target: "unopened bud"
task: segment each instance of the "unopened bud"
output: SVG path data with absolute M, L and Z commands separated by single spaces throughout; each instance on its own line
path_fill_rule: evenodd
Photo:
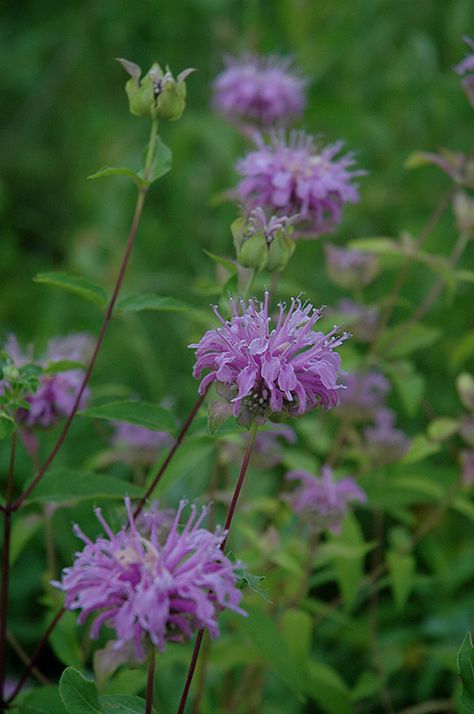
M 368 252 L 337 247 L 328 243 L 325 247 L 326 263 L 326 267 L 329 278 L 337 285 L 345 289 L 357 289 L 367 286 L 376 276 L 378 272 L 378 261 L 377 256 Z
M 454 212 L 456 219 L 458 230 L 463 233 L 472 234 L 474 233 L 474 200 L 465 191 L 457 191 L 454 197 L 453 204 Z
M 118 59 L 130 76 L 125 86 L 131 113 L 137 116 L 144 117 L 150 117 L 174 121 L 180 118 L 185 108 L 186 90 L 185 79 L 195 70 L 189 68 L 180 73 L 175 80 L 169 68 L 164 73 L 158 63 L 154 63 L 147 74 L 141 79 L 141 68 L 136 64 L 124 59 Z
M 238 260 L 242 266 L 259 270 L 281 271 L 285 268 L 294 251 L 295 244 L 291 237 L 293 232 L 292 222 L 297 218 L 278 217 L 274 216 L 268 221 L 262 208 L 255 208 L 246 219 L 242 217 L 233 222 L 231 227 Z

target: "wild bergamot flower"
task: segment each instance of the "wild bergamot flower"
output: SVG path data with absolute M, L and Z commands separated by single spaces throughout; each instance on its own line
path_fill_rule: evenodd
M 95 616 L 90 631 L 91 638 L 96 639 L 103 624 L 114 630 L 117 650 L 132 642 L 138 659 L 145 659 L 147 642 L 163 651 L 168 641 L 182 641 L 190 639 L 196 629 L 207 628 L 213 638 L 219 635 L 217 615 L 222 607 L 246 615 L 239 605 L 243 595 L 236 585 L 235 565 L 220 551 L 227 532 L 219 529 L 213 533 L 200 526 L 209 509 L 204 506 L 198 516 L 196 505 L 191 505 L 191 514 L 184 528 L 180 529 L 179 524 L 186 502 L 182 500 L 170 529 L 164 535 L 159 510 L 151 510 L 146 518 L 134 519 L 131 508 L 130 499 L 125 500 L 129 523 L 117 533 L 113 532 L 98 508 L 96 514 L 106 534 L 92 541 L 75 525 L 75 532 L 85 543 L 84 549 L 78 553 L 72 566 L 64 569 L 61 581 L 53 583 L 66 593 L 65 605 L 68 610 L 81 610 L 78 622 L 83 623 L 91 615 Z
M 343 141 L 323 147 L 311 136 L 301 131 L 293 131 L 287 136 L 283 131 L 270 134 L 270 142 L 266 143 L 262 135 L 256 132 L 254 136 L 256 150 L 251 151 L 237 163 L 237 170 L 242 178 L 237 188 L 238 196 L 249 209 L 260 206 L 275 214 L 289 217 L 299 214 L 300 223 L 307 232 L 316 235 L 332 231 L 341 220 L 342 208 L 347 203 L 357 203 L 359 199 L 358 189 L 352 180 L 366 172 L 351 169 L 355 162 L 352 153 L 337 157 L 343 146 Z
M 347 338 L 348 334 L 339 334 L 336 327 L 326 335 L 313 329 L 322 312 L 299 299 L 292 299 L 289 307 L 279 303 L 279 313 L 273 328 L 269 310 L 269 295 L 266 291 L 262 304 L 253 299 L 247 302 L 242 300 L 237 304 L 230 298 L 232 317 L 226 321 L 214 306 L 214 311 L 221 323 L 220 327 L 207 331 L 199 342 L 189 346 L 197 350 L 194 377 L 199 378 L 203 371 L 210 370 L 199 385 L 201 395 L 213 381 L 219 386 L 219 392 L 232 406 L 232 414 L 245 424 L 255 420 L 262 422 L 279 414 L 300 415 L 317 406 L 328 409 L 337 405 L 339 387 L 337 380 L 340 369 L 340 355 L 334 350 Z

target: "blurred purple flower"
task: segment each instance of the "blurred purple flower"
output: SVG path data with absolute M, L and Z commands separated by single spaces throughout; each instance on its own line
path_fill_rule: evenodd
M 456 65 L 455 70 L 459 75 L 464 76 L 462 84 L 472 106 L 474 107 L 474 38 L 465 37 L 464 40 L 469 47 L 470 52 L 461 62 Z
M 342 413 L 355 420 L 372 418 L 384 405 L 385 399 L 390 390 L 390 384 L 386 377 L 376 371 L 371 371 L 367 373 L 353 373 L 343 376 L 341 381 L 347 388 L 340 391 L 340 409 Z
M 334 533 L 339 533 L 349 502 L 356 501 L 364 504 L 367 500 L 366 495 L 351 477 L 347 477 L 337 481 L 333 479 L 331 467 L 323 466 L 321 470 L 321 476 L 317 477 L 310 473 L 303 470 L 290 471 L 286 476 L 287 479 L 300 481 L 300 485 L 290 494 L 286 495 L 286 499 L 296 514 L 306 518 L 314 529 L 321 531 L 328 529 Z
M 366 286 L 373 280 L 377 273 L 378 269 L 378 261 L 377 256 L 369 252 L 347 249 L 327 243 L 325 246 L 326 264 L 327 271 L 330 278 L 335 284 L 343 288 L 348 289 L 361 288 Z
M 121 458 L 130 463 L 138 462 L 149 463 L 155 460 L 158 454 L 159 450 L 169 447 L 173 442 L 173 438 L 168 432 L 158 431 L 153 431 L 147 428 L 140 426 L 123 422 L 113 422 L 114 432 L 111 439 L 112 446 L 116 448 Z
M 360 304 L 352 300 L 347 298 L 339 300 L 334 311 L 338 314 L 338 318 L 343 318 L 345 326 L 349 328 L 352 336 L 357 340 L 364 342 L 371 342 L 376 335 L 379 325 L 379 319 L 380 311 L 378 306 L 374 305 L 366 305 Z
M 474 450 L 462 450 L 461 453 L 462 477 L 462 480 L 465 485 L 470 486 L 474 484 Z
M 173 523 L 166 538 L 158 538 L 159 520 L 157 511 L 151 513 L 144 536 L 133 517 L 130 500 L 125 499 L 129 524 L 114 535 L 98 508 L 95 512 L 106 533 L 93 542 L 76 526 L 75 531 L 85 544 L 72 566 L 63 570 L 62 580 L 53 584 L 66 593 L 65 606 L 68 610 L 81 609 L 78 621 L 82 623 L 92 614 L 96 615 L 89 632 L 92 639 L 97 638 L 103 623 L 115 630 L 115 647 L 120 648 L 129 643 L 134 643 L 137 656 L 141 661 L 145 658 L 147 642 L 164 651 L 167 642 L 189 640 L 196 629 L 206 627 L 214 638 L 220 634 L 216 618 L 220 608 L 227 608 L 245 616 L 239 605 L 243 594 L 236 586 L 235 567 L 219 549 L 226 535 L 222 529 L 212 533 L 200 526 L 209 509 L 203 508 L 198 516 L 196 506 L 191 506 L 191 514 L 184 528 L 178 531 L 178 526 L 186 501 L 181 501 Z
M 232 317 L 225 321 L 214 306 L 214 311 L 223 326 L 206 332 L 199 343 L 189 345 L 196 350 L 195 378 L 199 378 L 203 370 L 210 370 L 200 384 L 199 391 L 202 395 L 212 382 L 217 382 L 220 394 L 232 405 L 232 414 L 246 424 L 254 420 L 264 423 L 266 417 L 284 412 L 293 415 L 301 415 L 316 406 L 321 406 L 326 410 L 337 405 L 339 386 L 337 382 L 341 357 L 334 351 L 349 335 L 337 335 L 337 327 L 326 335 L 312 329 L 322 313 L 310 304 L 302 304 L 301 299 L 292 299 L 288 311 L 280 302 L 278 320 L 270 331 L 269 296 L 265 291 L 264 303 L 259 303 L 252 299 L 247 302 L 241 300 L 237 306 L 231 298 Z
M 261 57 L 249 54 L 239 58 L 226 58 L 226 67 L 213 82 L 213 105 L 217 112 L 232 122 L 241 121 L 253 123 L 263 127 L 268 127 L 276 123 L 287 124 L 296 117 L 302 114 L 305 104 L 304 92 L 306 84 L 305 80 L 290 70 L 290 60 L 276 57 Z
M 404 432 L 395 428 L 395 414 L 391 409 L 383 408 L 376 413 L 374 419 L 375 425 L 364 429 L 364 436 L 368 454 L 378 465 L 386 465 L 397 461 L 406 453 L 409 447 L 409 440 Z
M 25 409 L 19 409 L 17 416 L 18 421 L 28 428 L 41 427 L 48 427 L 54 424 L 61 418 L 69 415 L 75 401 L 78 391 L 83 379 L 83 370 L 79 368 L 74 368 L 51 374 L 45 374 L 41 375 L 38 388 L 35 393 L 27 396 L 26 400 L 30 406 L 29 410 Z M 43 367 L 55 362 L 67 361 L 82 362 L 87 359 L 94 343 L 89 335 L 80 333 L 52 339 L 48 344 L 44 355 L 37 359 L 33 359 L 31 347 L 24 351 L 20 348 L 17 339 L 14 335 L 10 336 L 5 346 L 5 350 L 13 361 L 16 367 L 21 367 L 33 362 Z M 83 393 L 80 401 L 79 408 L 85 408 L 90 395 L 90 391 L 87 387 Z
M 265 143 L 262 135 L 256 132 L 254 138 L 257 148 L 238 162 L 237 169 L 242 178 L 237 188 L 237 193 L 248 209 L 260 206 L 278 215 L 291 216 L 299 213 L 304 228 L 314 236 L 334 229 L 341 219 L 342 208 L 346 202 L 356 203 L 360 199 L 357 187 L 351 183 L 352 179 L 365 173 L 361 171 L 351 171 L 350 167 L 355 163 L 351 153 L 336 159 L 343 145 L 341 141 L 323 148 L 317 145 L 314 138 L 301 131 L 291 131 L 288 137 L 282 132 L 272 132 L 270 143 Z

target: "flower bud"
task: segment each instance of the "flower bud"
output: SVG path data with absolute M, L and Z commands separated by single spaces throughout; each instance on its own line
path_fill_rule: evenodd
M 470 234 L 474 233 L 474 201 L 465 191 L 457 191 L 454 197 L 453 207 L 458 229 L 460 232 Z
M 376 276 L 378 272 L 378 260 L 376 255 L 366 252 L 338 247 L 328 243 L 325 247 L 327 273 L 333 283 L 345 289 L 358 289 L 367 286 Z
M 175 80 L 169 68 L 164 73 L 158 63 L 154 63 L 147 74 L 140 80 L 142 69 L 136 64 L 127 60 L 118 58 L 118 60 L 130 76 L 125 86 L 126 91 L 129 101 L 130 112 L 136 116 L 162 119 L 174 121 L 180 118 L 185 108 L 186 89 L 185 80 L 194 70 L 189 68 L 181 72 Z
M 241 217 L 234 222 L 231 227 L 238 260 L 242 266 L 259 270 L 280 271 L 285 268 L 294 251 L 295 244 L 292 238 L 293 228 L 291 224 L 297 217 L 290 218 L 273 216 L 268 222 L 262 208 L 253 209 L 248 218 Z

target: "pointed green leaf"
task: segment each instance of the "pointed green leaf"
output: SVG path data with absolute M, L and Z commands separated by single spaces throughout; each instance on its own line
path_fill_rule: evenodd
M 255 575 L 242 568 L 236 568 L 235 573 L 242 582 L 244 586 L 246 585 L 254 592 L 260 595 L 267 603 L 271 604 L 272 602 L 266 589 L 263 588 L 261 584 L 265 577 L 261 576 Z
M 4 439 L 7 438 L 15 431 L 16 427 L 15 421 L 9 416 L 3 413 L 0 413 L 0 439 Z
M 103 710 L 99 703 L 97 688 L 94 682 L 85 678 L 80 672 L 72 667 L 68 667 L 63 673 L 60 679 L 59 688 L 60 695 L 68 714 L 103 714 Z
M 430 422 L 427 430 L 429 438 L 435 441 L 443 441 L 451 437 L 457 432 L 459 425 L 456 419 L 449 417 L 438 417 Z
M 420 323 L 416 323 L 408 326 L 399 325 L 390 330 L 386 330 L 383 337 L 380 341 L 380 350 L 387 358 L 396 359 L 407 356 L 420 349 L 430 346 L 438 340 L 442 333 L 439 328 L 431 327 Z
M 27 543 L 43 524 L 43 519 L 39 514 L 33 513 L 29 513 L 26 515 L 21 515 L 14 520 L 11 535 L 10 558 L 10 567 L 14 563 Z
M 230 260 L 230 259 L 219 256 L 205 249 L 204 251 L 206 255 L 212 259 L 216 263 L 221 266 L 225 268 L 233 275 L 237 273 L 237 267 L 234 261 Z
M 171 170 L 172 164 L 172 151 L 162 140 L 160 136 L 157 136 L 156 141 L 155 157 L 153 165 L 153 171 L 152 176 L 148 183 L 152 183 L 167 174 Z
M 331 544 L 337 544 L 343 546 L 350 546 L 350 557 L 346 557 L 344 554 L 338 555 L 333 558 L 333 565 L 346 608 L 350 609 L 353 604 L 361 583 L 363 574 L 363 559 L 364 561 L 363 549 L 358 556 L 354 553 L 354 546 L 359 546 L 364 545 L 364 540 L 361 529 L 355 516 L 350 512 L 344 520 L 340 534 L 331 536 Z
M 58 687 L 49 686 L 51 687 L 41 687 L 33 690 L 22 702 L 20 708 L 20 714 L 66 714 L 66 710 L 61 700 Z
M 117 305 L 117 310 L 124 312 L 137 312 L 146 310 L 180 312 L 188 312 L 192 310 L 192 306 L 174 298 L 152 294 L 135 294 L 122 298 Z
M 61 360 L 54 362 L 48 362 L 41 372 L 44 374 L 55 374 L 71 370 L 82 369 L 84 368 L 84 363 L 82 362 L 70 360 Z
M 85 299 L 94 303 L 100 307 L 105 307 L 108 301 L 108 297 L 106 291 L 100 286 L 86 278 L 78 276 L 71 276 L 66 274 L 53 272 L 40 273 L 35 276 L 34 281 L 43 284 L 57 287 L 80 296 Z
M 118 421 L 122 421 L 128 423 L 147 428 L 153 431 L 165 431 L 173 433 L 176 427 L 175 420 L 169 411 L 157 405 L 151 403 L 138 401 L 117 401 L 94 407 L 80 411 L 80 415 L 93 418 Z
M 142 496 L 142 489 L 137 486 L 126 481 L 109 475 L 77 471 L 62 468 L 49 471 L 46 474 L 27 500 L 27 502 L 49 502 L 62 503 L 72 501 L 103 499 L 121 499 L 125 496 L 138 497 Z
M 103 167 L 93 174 L 87 177 L 88 180 L 93 180 L 105 177 L 112 176 L 126 176 L 132 179 L 137 185 L 140 188 L 146 185 L 147 183 L 141 176 L 132 170 L 126 167 Z
M 435 443 L 427 438 L 424 434 L 420 434 L 415 436 L 411 443 L 410 447 L 408 451 L 401 460 L 401 463 L 406 464 L 413 464 L 424 459 L 440 450 L 440 444 Z
M 402 610 L 405 605 L 413 586 L 415 571 L 415 562 L 412 555 L 399 552 L 395 549 L 390 549 L 387 554 L 387 562 L 389 570 L 392 589 L 396 606 L 398 610 Z
M 104 695 L 99 697 L 100 704 L 104 713 L 105 714 L 145 714 L 146 708 L 146 701 L 138 696 L 122 695 Z M 156 712 L 156 710 L 153 706 L 152 712 Z
M 474 712 L 474 647 L 472 641 L 471 634 L 467 633 L 460 648 L 457 659 L 459 672 L 461 678 L 463 689 L 461 697 L 461 702 L 466 712 Z

